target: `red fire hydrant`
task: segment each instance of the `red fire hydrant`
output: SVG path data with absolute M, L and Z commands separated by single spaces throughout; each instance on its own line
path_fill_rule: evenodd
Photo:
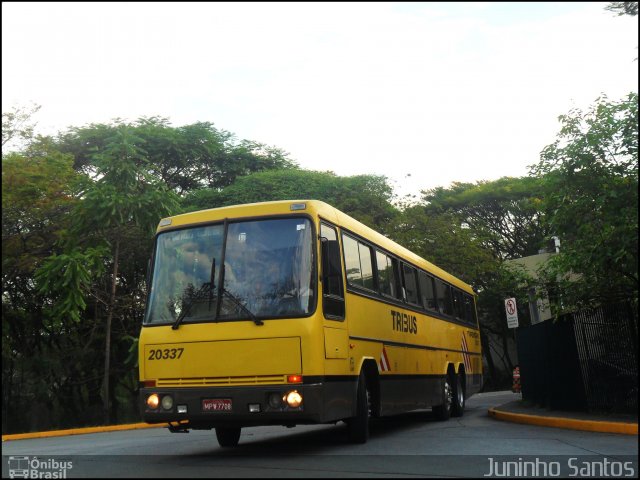
M 520 372 L 519 366 L 516 366 L 513 370 L 513 379 L 512 392 L 517 393 L 521 393 Z

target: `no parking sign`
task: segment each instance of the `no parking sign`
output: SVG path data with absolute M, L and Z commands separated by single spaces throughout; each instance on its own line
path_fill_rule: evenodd
M 516 298 L 506 298 L 505 301 L 505 307 L 507 319 L 508 328 L 518 328 L 518 318 L 517 313 Z

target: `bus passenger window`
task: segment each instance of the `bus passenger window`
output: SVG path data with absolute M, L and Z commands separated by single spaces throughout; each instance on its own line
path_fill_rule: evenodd
M 475 311 L 473 297 L 465 293 L 463 297 L 464 301 L 464 309 L 465 321 L 470 324 L 475 325 L 476 323 L 475 315 Z
M 438 309 L 441 314 L 449 315 L 453 315 L 453 310 L 451 294 L 451 287 L 440 279 L 436 279 L 436 285 L 437 301 Z
M 391 261 L 393 268 L 392 292 L 395 292 L 395 298 L 401 300 L 405 300 L 403 293 L 401 275 L 399 264 L 398 260 L 392 258 Z
M 393 265 L 390 258 L 380 251 L 376 251 L 376 257 L 377 269 L 380 292 L 385 295 L 395 297 Z
M 430 310 L 436 310 L 436 300 L 435 291 L 433 283 L 433 277 L 430 276 L 423 272 L 419 272 L 420 293 L 422 300 L 422 305 L 426 308 Z
M 456 288 L 452 288 L 454 313 L 455 317 L 460 320 L 464 320 L 464 309 L 462 299 L 462 292 Z
M 375 289 L 372 260 L 371 253 L 371 249 L 367 246 L 361 243 L 358 243 L 359 249 L 361 270 L 362 274 L 362 278 L 363 286 L 371 290 Z
M 345 265 L 348 284 L 374 290 L 375 288 L 372 257 L 370 247 L 348 236 L 343 235 L 343 244 L 345 260 Z
M 406 300 L 407 302 L 415 305 L 419 304 L 419 298 L 417 286 L 416 270 L 413 268 L 405 264 L 402 264 L 403 273 L 404 281 L 404 285 L 406 296 Z
M 360 263 L 360 257 L 358 249 L 358 242 L 350 237 L 343 235 L 343 244 L 345 263 L 346 275 L 348 284 L 353 285 L 363 286 L 362 273 Z

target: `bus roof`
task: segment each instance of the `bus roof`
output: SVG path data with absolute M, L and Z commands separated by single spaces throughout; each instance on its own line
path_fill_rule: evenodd
M 251 218 L 274 215 L 307 214 L 318 216 L 367 240 L 395 255 L 464 290 L 468 293 L 474 294 L 472 288 L 466 283 L 431 263 L 390 239 L 341 211 L 322 201 L 304 199 L 263 202 L 236 205 L 196 211 L 165 218 L 160 221 L 156 233 L 176 228 L 190 226 L 224 220 L 224 219 Z

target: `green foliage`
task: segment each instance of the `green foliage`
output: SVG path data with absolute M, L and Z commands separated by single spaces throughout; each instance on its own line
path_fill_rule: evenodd
M 137 339 L 144 309 L 146 268 L 152 245 L 153 232 L 159 219 L 178 211 L 178 194 L 209 186 L 219 190 L 243 174 L 270 169 L 296 167 L 281 150 L 250 141 L 236 141 L 232 134 L 217 130 L 208 122 L 174 128 L 165 120 L 156 118 L 72 128 L 55 139 L 32 136 L 30 113 L 22 116 L 3 114 L 3 139 L 8 145 L 21 138 L 28 142 L 20 151 L 3 154 L 2 182 L 3 208 L 3 324 L 2 335 L 3 432 L 58 428 L 102 423 L 104 405 L 108 406 L 112 421 L 137 419 Z M 109 372 L 109 394 L 104 397 L 105 370 Z
M 431 262 L 467 282 L 476 286 L 482 286 L 484 282 L 483 278 L 498 268 L 499 263 L 490 250 L 486 248 L 473 230 L 463 227 L 457 217 L 449 213 L 442 213 L 438 214 L 428 213 L 428 209 L 423 206 L 418 205 L 407 208 L 401 212 L 387 228 L 388 236 L 397 242 Z
M 247 140 L 238 141 L 232 133 L 216 129 L 211 122 L 201 122 L 179 127 L 172 127 L 166 118 L 154 117 L 144 118 L 128 123 L 118 119 L 110 124 L 95 124 L 72 128 L 59 136 L 58 142 L 60 150 L 73 154 L 76 168 L 87 173 L 95 173 L 97 155 L 102 155 L 113 141 L 113 136 L 124 129 L 130 133 L 128 149 L 136 149 L 145 155 L 137 155 L 139 173 L 148 174 L 179 194 L 205 187 L 220 189 L 232 184 L 236 178 L 250 173 L 273 169 L 295 168 L 295 163 L 287 158 L 287 154 L 280 149 Z M 123 143 L 120 148 L 125 148 Z
M 104 266 L 103 259 L 108 253 L 108 249 L 104 246 L 96 248 L 87 248 L 84 252 L 77 249 L 59 255 L 54 254 L 45 260 L 42 265 L 35 273 L 35 279 L 39 287 L 39 293 L 51 299 L 50 311 L 48 316 L 55 321 L 59 322 L 69 319 L 76 323 L 81 321 L 81 314 L 86 307 L 85 297 L 89 292 L 94 281 L 104 273 Z
M 35 124 L 32 121 L 33 115 L 38 112 L 41 106 L 34 104 L 30 107 L 13 107 L 11 111 L 2 113 L 2 146 L 4 155 L 4 147 L 16 143 L 29 141 L 33 137 L 33 133 Z
M 552 259 L 545 272 L 548 283 L 562 282 L 562 293 L 565 309 L 572 309 L 577 305 L 638 298 L 638 99 L 634 92 L 621 101 L 610 101 L 603 96 L 586 112 L 576 109 L 560 117 L 562 127 L 556 141 L 542 151 L 540 163 L 531 168 L 531 174 L 543 178 L 545 191 L 544 209 L 548 228 L 561 238 L 561 253 Z
M 34 293 L 33 282 L 30 281 L 42 261 L 54 251 L 56 241 L 63 237 L 68 226 L 68 214 L 77 201 L 77 191 L 81 178 L 72 168 L 72 159 L 54 149 L 47 138 L 38 138 L 22 153 L 10 153 L 2 156 L 2 259 L 3 303 L 8 302 L 16 307 L 30 303 L 30 298 Z
M 505 263 L 501 263 L 499 267 L 487 273 L 485 277 L 485 287 L 480 290 L 477 306 L 479 315 L 482 320 L 482 326 L 490 332 L 501 335 L 509 335 L 509 330 L 507 324 L 504 303 L 505 298 L 516 298 L 520 326 L 526 326 L 530 321 L 530 315 L 528 309 L 529 300 L 528 293 L 528 287 L 534 281 L 522 266 Z
M 209 189 L 198 190 L 183 201 L 183 211 L 189 211 L 238 204 L 277 200 L 314 199 L 324 201 L 356 218 L 369 226 L 382 227 L 395 215 L 396 210 L 390 203 L 392 196 L 392 190 L 385 177 L 370 175 L 363 175 L 348 177 L 340 177 L 331 172 L 323 172 L 292 169 L 261 172 L 241 177 L 233 184 L 221 191 Z
M 370 174 L 339 178 L 335 173 L 299 170 L 283 150 L 241 139 L 206 122 L 173 128 L 166 119 L 156 117 L 71 128 L 55 139 L 30 137 L 30 117 L 13 116 L 12 136 L 24 134 L 30 143 L 21 151 L 3 155 L 3 388 L 3 420 L 12 420 L 21 405 L 39 398 L 40 417 L 34 409 L 18 428 L 61 426 L 65 417 L 98 424 L 101 402 L 111 406 L 111 413 L 127 417 L 135 411 L 137 342 L 146 294 L 145 274 L 155 226 L 160 218 L 184 211 L 271 200 L 324 200 L 469 283 L 479 291 L 478 306 L 482 330 L 505 342 L 509 335 L 504 316 L 504 297 L 517 297 L 523 323 L 528 316 L 526 287 L 531 281 L 524 272 L 507 266 L 503 260 L 535 254 L 551 233 L 562 238 L 562 253 L 551 262 L 546 280 L 559 279 L 563 301 L 593 296 L 594 291 L 637 296 L 637 96 L 631 96 L 619 103 L 602 100 L 587 113 L 575 111 L 561 118 L 563 125 L 558 141 L 546 148 L 529 178 L 503 178 L 492 182 L 460 183 L 423 192 L 423 203 L 398 208 L 387 178 Z M 113 386 L 106 398 L 100 395 L 105 363 Z M 112 366 L 97 350 L 112 351 Z
M 540 210 L 542 190 L 540 180 L 533 178 L 513 178 L 505 177 L 494 181 L 480 181 L 475 184 L 461 183 L 454 183 L 448 188 L 439 187 L 422 193 L 425 206 L 425 213 L 431 215 L 446 213 L 456 216 L 458 222 L 467 224 L 476 237 L 498 258 L 507 259 L 519 258 L 537 253 L 549 233 L 541 221 Z

